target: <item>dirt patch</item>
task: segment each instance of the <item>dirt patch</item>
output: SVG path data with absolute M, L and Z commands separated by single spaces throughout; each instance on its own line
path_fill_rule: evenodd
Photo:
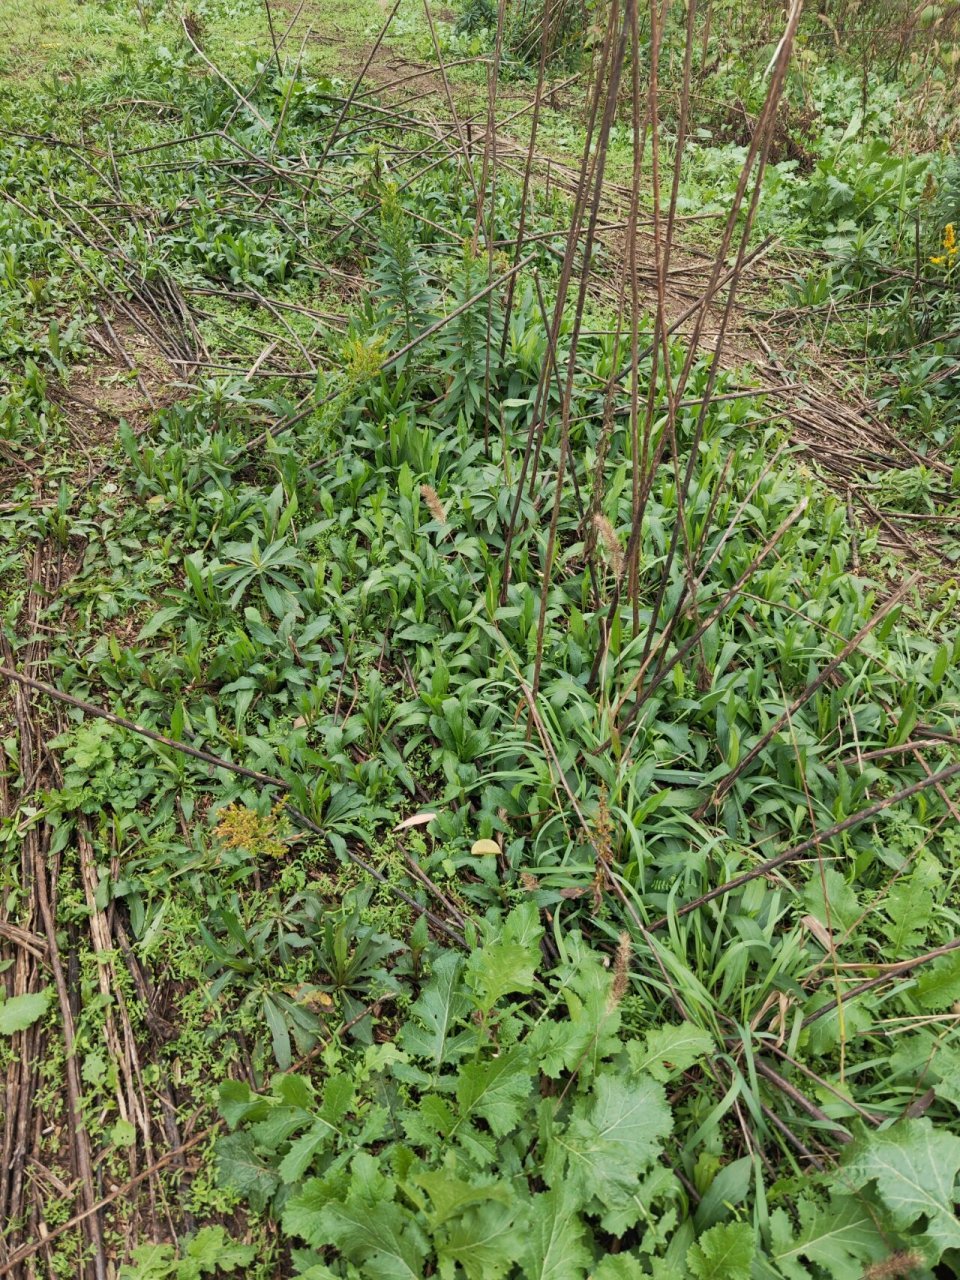
M 112 443 L 121 421 L 125 421 L 137 435 L 147 428 L 154 412 L 177 398 L 176 374 L 155 341 L 150 338 L 147 324 L 142 327 L 126 316 L 110 316 L 104 313 L 104 324 L 93 328 L 89 335 L 92 351 L 89 359 L 72 367 L 67 381 L 52 389 L 51 396 L 63 410 L 78 447 L 88 454 Z
M 778 109 L 771 136 L 768 159 L 771 165 L 786 160 L 794 160 L 800 173 L 811 173 L 815 164 L 815 156 L 807 145 L 817 118 L 813 111 L 794 108 L 782 102 Z M 718 144 L 731 143 L 744 147 L 749 146 L 758 123 L 758 118 L 749 112 L 743 102 L 738 99 L 724 108 L 713 130 L 713 141 Z

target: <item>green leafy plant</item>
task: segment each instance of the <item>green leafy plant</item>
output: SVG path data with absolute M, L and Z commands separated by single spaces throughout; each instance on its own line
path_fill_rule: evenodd
M 223 1273 L 234 1273 L 250 1264 L 256 1256 L 256 1248 L 229 1240 L 222 1226 L 204 1227 L 185 1242 L 179 1254 L 171 1244 L 145 1244 L 135 1247 L 133 1264 L 120 1267 L 120 1280 L 199 1280 L 203 1276 L 212 1276 Z

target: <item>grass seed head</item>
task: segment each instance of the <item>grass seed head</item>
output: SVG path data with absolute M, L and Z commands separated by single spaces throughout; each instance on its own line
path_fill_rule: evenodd
M 447 520 L 447 516 L 442 503 L 434 488 L 426 484 L 422 484 L 420 488 L 421 495 L 424 501 L 434 518 L 441 524 L 445 524 Z
M 608 1006 L 611 1010 L 619 1005 L 629 987 L 629 974 L 631 955 L 631 940 L 627 931 L 620 932 L 614 963 L 614 978 L 608 1001 Z
M 610 568 L 618 579 L 622 574 L 623 568 L 623 552 L 615 531 L 609 519 L 598 512 L 594 517 L 594 526 L 606 551 Z

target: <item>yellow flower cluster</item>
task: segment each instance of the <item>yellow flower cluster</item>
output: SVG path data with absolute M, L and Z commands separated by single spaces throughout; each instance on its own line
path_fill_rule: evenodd
M 931 258 L 930 262 L 934 265 L 952 267 L 955 263 L 960 249 L 958 245 L 954 223 L 949 223 L 945 226 L 942 245 L 944 252 Z

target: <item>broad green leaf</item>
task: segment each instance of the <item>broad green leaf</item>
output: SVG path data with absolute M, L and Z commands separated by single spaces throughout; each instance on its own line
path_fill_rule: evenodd
M 260 1148 L 271 1152 L 275 1151 L 294 1134 L 310 1125 L 312 1113 L 303 1108 L 273 1105 L 264 1118 L 251 1125 L 250 1130 Z
M 273 1095 L 287 1105 L 309 1109 L 316 1105 L 316 1096 L 310 1081 L 304 1077 L 293 1073 L 279 1073 L 272 1081 Z M 324 1112 L 326 1108 L 326 1098 L 332 1088 L 345 1083 L 347 1088 L 352 1092 L 352 1085 L 348 1078 L 341 1076 L 333 1076 L 327 1084 L 324 1096 Z
M 729 1216 L 728 1206 L 734 1206 L 741 1203 L 746 1199 L 753 1178 L 754 1160 L 748 1155 L 733 1161 L 719 1169 L 710 1183 L 697 1208 L 694 1221 L 695 1229 L 703 1231 Z
M 917 984 L 917 998 L 924 1009 L 932 1011 L 944 1011 L 960 1000 L 960 949 L 939 958 L 922 969 Z
M 321 1178 L 309 1178 L 302 1185 L 286 1202 L 283 1209 L 282 1226 L 287 1236 L 299 1237 L 311 1245 L 320 1247 L 327 1241 L 322 1229 L 320 1213 L 333 1200 L 344 1200 L 349 1189 L 349 1174 L 342 1168 Z
M 707 1032 L 687 1022 L 682 1025 L 665 1025 L 648 1033 L 642 1042 L 634 1041 L 627 1046 L 631 1067 L 636 1074 L 647 1072 L 659 1081 L 665 1082 L 681 1074 L 697 1062 L 715 1051 L 715 1046 L 712 1036 Z
M 875 1015 L 864 1002 L 853 1000 L 838 1006 L 836 992 L 829 989 L 822 989 L 805 1004 L 804 1012 L 808 1014 L 825 1007 L 829 1009 L 804 1031 L 801 1043 L 806 1042 L 813 1053 L 819 1056 L 829 1054 L 843 1040 L 848 1043 L 873 1025 Z
M 534 1196 L 527 1216 L 518 1226 L 522 1226 L 521 1273 L 525 1280 L 583 1280 L 592 1256 L 584 1245 L 585 1227 L 568 1192 L 562 1187 Z
M 221 1138 L 216 1147 L 219 1165 L 219 1182 L 246 1196 L 256 1210 L 263 1210 L 280 1183 L 278 1175 L 258 1154 L 253 1136 L 249 1133 L 240 1131 Z
M 0 1034 L 10 1035 L 26 1029 L 43 1016 L 52 997 L 52 990 L 47 988 L 35 993 L 28 993 L 7 998 L 0 1006 Z
M 294 1274 L 297 1280 L 339 1280 L 340 1273 L 331 1269 L 321 1261 L 319 1254 L 312 1250 L 291 1249 L 291 1260 L 295 1270 Z
M 554 1133 L 548 1144 L 544 1165 L 544 1176 L 550 1186 L 564 1185 L 586 1205 L 595 1196 L 605 1205 L 614 1205 L 637 1187 L 641 1175 L 655 1160 L 672 1125 L 672 1117 L 662 1086 L 647 1077 L 632 1082 L 608 1071 L 597 1079 L 595 1096 L 579 1099 L 572 1119 L 566 1130 Z
M 165 607 L 155 611 L 141 630 L 138 636 L 139 640 L 147 639 L 157 634 L 167 623 L 180 616 L 184 612 L 181 605 Z
M 909 874 L 894 881 L 882 904 L 889 921 L 881 923 L 881 928 L 890 945 L 890 954 L 898 958 L 905 957 L 924 942 L 928 925 L 933 916 L 942 882 L 942 871 L 932 856 L 922 856 Z
M 422 1280 L 428 1244 L 411 1211 L 393 1201 L 383 1200 L 376 1204 L 369 1203 L 366 1197 L 351 1194 L 345 1203 L 328 1203 L 320 1212 L 319 1236 L 327 1238 L 324 1242 L 333 1245 L 371 1280 Z
M 526 1050 L 521 1047 L 516 1047 L 495 1058 L 463 1065 L 459 1073 L 456 1096 L 463 1114 L 484 1119 L 494 1134 L 500 1138 L 511 1131 L 517 1123 L 524 1103 L 530 1098 L 534 1087 L 534 1080 Z
M 807 909 L 814 917 L 837 934 L 843 933 L 852 928 L 860 917 L 861 907 L 856 892 L 843 876 L 836 869 L 829 867 L 821 871 L 815 866 L 804 894 L 804 902 Z
M 439 1227 L 450 1218 L 461 1213 L 468 1208 L 492 1201 L 509 1204 L 513 1196 L 507 1182 L 490 1182 L 476 1186 L 453 1175 L 445 1169 L 418 1173 L 412 1180 L 418 1186 L 427 1191 L 433 1206 L 433 1213 L 429 1215 L 431 1228 Z
M 932 1065 L 939 1079 L 934 1086 L 937 1096 L 948 1101 L 960 1111 L 960 1051 L 948 1046 L 938 1049 Z
M 195 1268 L 197 1275 L 215 1273 L 218 1269 L 227 1272 L 246 1266 L 256 1257 L 256 1248 L 230 1240 L 223 1227 L 218 1225 L 202 1228 L 187 1244 L 183 1252 L 183 1258 L 176 1280 L 192 1280 L 190 1272 L 183 1264 L 187 1263 Z
M 886 1256 L 889 1251 L 889 1243 L 868 1208 L 853 1196 L 836 1197 L 827 1206 L 810 1197 L 801 1197 L 797 1205 L 799 1227 L 795 1232 L 787 1212 L 781 1208 L 775 1209 L 770 1216 L 771 1257 L 787 1280 L 808 1280 L 810 1273 L 800 1259 L 821 1267 L 832 1280 L 860 1280 L 867 1265 Z
M 429 981 L 410 1010 L 410 1018 L 405 1025 L 401 1034 L 402 1045 L 409 1054 L 428 1059 L 435 1071 L 443 1062 L 448 1062 L 460 1052 L 449 1040 L 455 1024 L 469 1011 L 469 1001 L 459 986 L 462 963 L 461 957 L 454 951 L 446 951 L 433 964 Z
M 845 1163 L 844 1182 L 858 1188 L 872 1181 L 889 1212 L 892 1225 L 905 1233 L 921 1219 L 925 1220 L 925 1234 L 941 1254 L 945 1249 L 960 1248 L 960 1224 L 955 1213 L 957 1173 L 960 1168 L 960 1137 L 934 1126 L 929 1118 L 899 1120 L 887 1130 L 866 1134 Z
M 652 1280 L 687 1280 L 686 1274 L 678 1270 L 668 1262 L 662 1259 L 654 1258 L 652 1261 L 652 1270 L 651 1272 Z
M 270 1031 L 274 1056 L 279 1067 L 283 1070 L 289 1067 L 292 1062 L 292 1052 L 289 1026 L 282 1010 L 275 1000 L 268 994 L 264 994 L 262 1001 L 262 1008 L 266 1024 Z
M 510 1270 L 521 1252 L 521 1242 L 514 1226 L 516 1207 L 509 1204 L 488 1203 L 467 1209 L 457 1216 L 456 1220 L 445 1229 L 435 1244 L 441 1275 L 445 1280 L 454 1280 L 458 1264 L 468 1280 L 498 1280 Z
M 219 1110 L 230 1128 L 235 1128 L 237 1124 L 246 1119 L 261 1120 L 268 1114 L 271 1104 L 269 1100 L 254 1093 L 246 1083 L 234 1080 L 226 1080 L 219 1087 Z
M 750 1280 L 751 1268 L 756 1248 L 756 1233 L 752 1226 L 742 1221 L 716 1225 L 700 1236 L 696 1243 L 690 1247 L 687 1256 L 688 1267 L 697 1280 Z
M 602 1259 L 592 1271 L 590 1280 L 646 1280 L 649 1274 L 644 1269 L 636 1257 L 627 1253 L 623 1253 L 615 1255 L 609 1255 Z

